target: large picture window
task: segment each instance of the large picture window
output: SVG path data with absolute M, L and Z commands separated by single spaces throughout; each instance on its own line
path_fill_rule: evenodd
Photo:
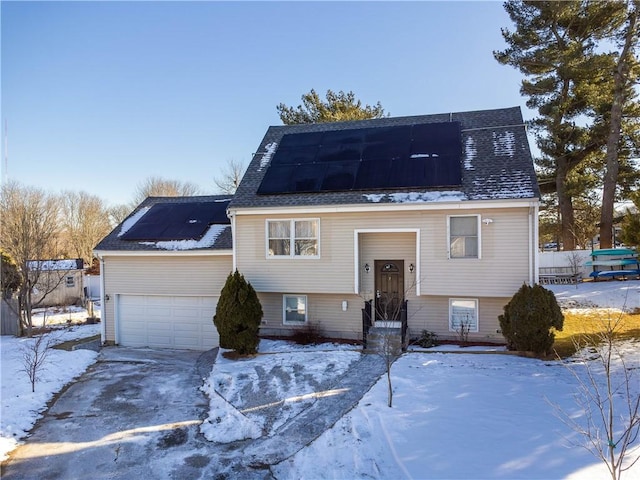
M 477 215 L 469 216 L 451 216 L 448 218 L 449 222 L 448 226 L 449 236 L 449 258 L 480 258 L 479 225 L 480 217 Z
M 307 299 L 306 295 L 285 295 L 283 298 L 283 323 L 288 324 L 304 324 L 307 320 Z
M 319 257 L 319 219 L 304 219 L 302 220 L 267 220 L 267 257 Z
M 449 330 L 458 332 L 463 328 L 468 332 L 478 332 L 478 301 L 475 299 L 449 299 Z

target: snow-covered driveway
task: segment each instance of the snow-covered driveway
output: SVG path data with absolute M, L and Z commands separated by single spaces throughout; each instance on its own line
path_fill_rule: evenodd
M 210 373 L 214 352 L 167 351 L 113 347 L 103 349 L 97 362 L 56 401 L 23 446 L 12 453 L 11 460 L 2 473 L 3 479 L 158 478 L 192 478 L 202 467 L 216 460 L 210 457 L 209 443 L 199 435 L 199 427 L 208 409 L 207 399 L 200 389 L 203 377 Z

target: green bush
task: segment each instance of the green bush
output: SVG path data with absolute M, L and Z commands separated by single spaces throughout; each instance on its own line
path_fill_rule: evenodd
M 259 328 L 263 313 L 262 307 L 255 291 L 240 273 L 236 270 L 233 274 L 229 274 L 221 293 L 213 320 L 220 337 L 220 344 L 222 348 L 232 349 L 241 354 L 256 354 L 259 341 Z
M 421 335 L 414 341 L 419 345 L 424 348 L 428 348 L 433 347 L 438 345 L 437 334 L 434 332 L 429 331 L 425 329 L 426 330 L 422 330 Z
M 551 329 L 562 330 L 564 317 L 553 293 L 539 285 L 529 286 L 524 283 L 504 308 L 504 313 L 498 317 L 502 333 L 507 341 L 507 346 L 510 350 L 531 351 L 542 356 L 549 352 L 553 344 L 555 336 Z

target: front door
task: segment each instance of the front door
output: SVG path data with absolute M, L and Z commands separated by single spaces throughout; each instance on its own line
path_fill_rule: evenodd
M 404 268 L 404 260 L 375 260 L 375 321 L 400 321 L 400 313 L 404 299 L 404 280 L 403 276 Z

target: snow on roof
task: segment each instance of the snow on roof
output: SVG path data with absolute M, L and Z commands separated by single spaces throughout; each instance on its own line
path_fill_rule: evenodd
M 465 154 L 466 154 L 464 162 L 464 166 L 465 170 L 474 170 L 475 168 L 471 162 L 476 158 L 477 150 L 474 139 L 470 135 L 465 142 Z
M 260 171 L 266 167 L 269 163 L 273 154 L 277 150 L 278 143 L 274 142 L 265 145 L 265 153 L 263 153 L 260 161 L 260 165 L 257 171 Z
M 513 157 L 515 153 L 515 134 L 511 131 L 505 131 L 504 133 L 492 131 L 493 138 L 493 142 L 494 154 L 497 156 L 506 156 Z
M 466 200 L 466 195 L 460 191 L 427 191 L 425 192 L 412 192 L 402 193 L 380 194 L 366 194 L 362 196 L 370 202 L 375 203 L 383 202 L 381 201 L 396 203 L 412 203 L 435 202 L 461 201 Z
M 139 244 L 153 246 L 159 249 L 177 251 L 198 249 L 212 247 L 218 237 L 229 225 L 211 225 L 201 239 L 197 240 L 175 240 L 151 242 L 139 242 Z
M 66 259 L 62 260 L 53 260 L 31 261 L 28 262 L 28 267 L 30 270 L 51 271 L 56 271 L 75 270 L 79 269 L 78 263 L 78 259 Z
M 119 237 L 123 235 L 136 224 L 138 220 L 144 216 L 150 209 L 150 207 L 144 207 L 139 210 L 133 215 L 126 219 L 122 224 L 120 231 L 117 236 Z

